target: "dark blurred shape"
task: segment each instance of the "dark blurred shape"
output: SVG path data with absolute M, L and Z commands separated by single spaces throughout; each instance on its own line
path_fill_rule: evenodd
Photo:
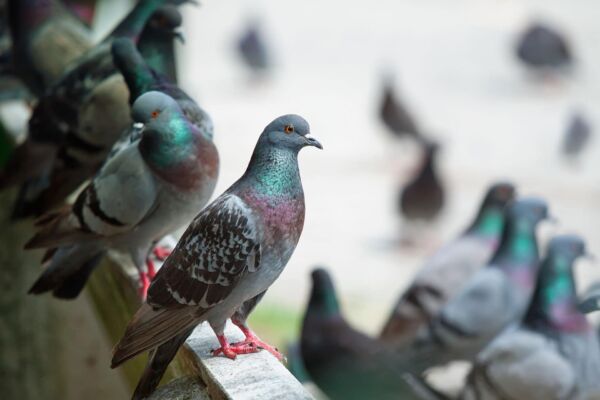
M 237 49 L 241 59 L 244 63 L 254 74 L 261 75 L 265 74 L 270 67 L 271 61 L 268 49 L 263 37 L 258 21 L 251 21 L 247 26 L 245 30 L 242 34 L 237 43 Z
M 21 183 L 21 187 L 12 218 L 21 218 L 32 215 L 38 215 L 60 205 L 66 197 L 97 171 L 108 154 L 112 146 L 131 122 L 128 104 L 128 90 L 113 63 L 110 44 L 115 38 L 128 37 L 137 41 L 149 17 L 168 0 L 140 0 L 105 39 L 78 58 L 72 66 L 37 102 L 30 120 L 28 137 L 14 152 L 8 165 L 0 174 L 0 189 Z M 73 18 L 67 11 L 68 17 Z
M 518 58 L 529 67 L 538 70 L 544 71 L 561 69 L 570 66 L 573 61 L 570 47 L 563 35 L 550 26 L 540 23 L 532 23 L 524 32 L 518 41 L 516 52 Z
M 391 133 L 398 137 L 411 137 L 416 138 L 420 136 L 420 132 L 412 116 L 397 96 L 394 90 L 393 79 L 387 75 L 384 79 L 383 91 L 379 114 L 381 120 Z
M 12 136 L 8 131 L 4 125 L 3 121 L 0 119 L 0 167 L 2 167 L 6 164 L 15 145 L 14 140 Z
M 93 23 L 96 9 L 97 0 L 62 0 L 69 9 L 84 23 L 89 27 L 91 27 Z
M 31 92 L 37 96 L 41 96 L 51 84 L 55 83 L 72 62 L 92 46 L 90 31 L 57 0 L 8 0 L 8 15 L 12 44 L 11 61 L 14 73 L 23 81 Z
M 403 373 L 395 369 L 393 361 L 394 353 L 383 346 L 380 342 L 365 335 L 352 328 L 341 315 L 333 283 L 327 271 L 323 269 L 315 269 L 312 273 L 313 285 L 308 306 L 304 318 L 301 336 L 301 353 L 305 367 L 315 384 L 332 400 L 373 399 L 416 399 L 420 398 L 413 393 L 413 389 L 406 381 Z
M 579 311 L 583 313 L 591 313 L 596 311 L 600 311 L 600 282 L 594 282 L 585 292 L 578 306 Z
M 410 221 L 431 221 L 437 217 L 444 205 L 445 196 L 443 187 L 438 176 L 436 164 L 436 159 L 439 146 L 436 142 L 425 142 L 423 146 L 423 155 L 420 167 L 412 179 L 402 190 L 399 201 L 399 209 L 404 218 Z
M 589 123 L 582 113 L 576 111 L 570 118 L 569 123 L 567 127 L 562 145 L 562 150 L 565 155 L 571 158 L 573 158 L 579 155 L 588 143 L 591 136 L 592 130 Z
M 183 36 L 178 30 L 182 24 L 183 20 L 181 14 L 175 5 L 165 5 L 156 11 L 144 29 L 139 40 L 138 48 L 150 68 L 166 76 L 170 82 L 178 83 L 175 48 L 175 39 L 183 40 Z
M 407 343 L 413 340 L 419 329 L 431 321 L 441 310 L 446 303 L 458 293 L 465 283 L 481 268 L 486 264 L 497 249 L 506 220 L 505 207 L 515 197 L 515 188 L 511 183 L 499 182 L 489 187 L 473 221 L 464 233 L 434 253 L 417 273 L 412 283 L 402 295 L 384 326 L 380 337 L 385 341 L 397 343 Z

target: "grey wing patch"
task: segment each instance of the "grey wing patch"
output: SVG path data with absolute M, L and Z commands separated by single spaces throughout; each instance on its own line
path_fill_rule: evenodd
M 208 309 L 222 302 L 234 289 L 237 284 L 244 275 L 257 271 L 260 266 L 261 252 L 256 225 L 251 211 L 243 201 L 234 195 L 225 195 L 199 214 L 187 229 L 173 253 L 167 260 L 149 289 L 148 301 L 152 306 L 164 307 L 182 305 L 198 306 Z

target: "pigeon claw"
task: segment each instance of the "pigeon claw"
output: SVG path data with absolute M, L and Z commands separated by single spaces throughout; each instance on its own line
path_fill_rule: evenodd
M 278 349 L 262 341 L 258 337 L 254 336 L 247 337 L 244 341 L 231 344 L 231 348 L 245 348 L 254 349 L 253 353 L 254 352 L 258 352 L 260 350 L 266 350 L 282 362 L 286 361 L 285 357 L 278 351 Z

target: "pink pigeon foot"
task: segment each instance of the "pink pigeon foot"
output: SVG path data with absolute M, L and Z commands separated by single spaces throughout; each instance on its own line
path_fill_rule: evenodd
M 245 340 L 241 342 L 233 343 L 231 345 L 232 348 L 253 348 L 258 350 L 262 349 L 267 351 L 277 358 L 280 361 L 285 361 L 285 357 L 274 347 L 264 342 L 257 336 L 246 326 L 243 324 L 233 321 L 234 324 L 242 331 L 245 336 Z
M 154 255 L 158 260 L 163 261 L 172 253 L 172 249 L 169 248 L 165 246 L 156 246 L 153 250 Z
M 258 348 L 249 346 L 233 346 L 228 343 L 224 335 L 217 335 L 221 347 L 217 349 L 212 351 L 213 356 L 217 356 L 221 354 L 228 358 L 232 359 L 232 360 L 236 358 L 238 354 L 248 354 L 258 352 L 259 350 Z
M 144 272 L 140 271 L 139 274 L 139 279 L 140 285 L 139 294 L 142 300 L 145 301 L 150 283 L 149 273 Z

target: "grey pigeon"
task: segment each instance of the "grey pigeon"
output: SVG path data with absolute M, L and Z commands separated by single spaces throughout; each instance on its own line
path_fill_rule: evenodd
M 42 217 L 38 224 L 41 230 L 27 243 L 26 248 L 48 248 L 44 271 L 29 292 L 35 294 L 51 291 L 58 298 L 73 298 L 79 294 L 101 255 L 110 247 L 129 254 L 140 273 L 143 293 L 154 271 L 147 271 L 145 262 L 155 242 L 188 222 L 208 202 L 216 184 L 219 165 L 217 150 L 211 139 L 188 120 L 175 100 L 161 92 L 148 92 L 135 101 L 132 112 L 135 123 L 145 125 L 132 133 L 129 145 L 121 148 L 107 161 L 92 181 L 79 195 L 73 206 L 67 206 Z
M 420 131 L 413 117 L 400 100 L 394 90 L 393 81 L 391 77 L 385 77 L 384 81 L 382 97 L 379 112 L 379 116 L 381 120 L 391 133 L 400 138 L 404 136 L 415 138 L 420 138 Z
M 121 75 L 114 66 L 111 51 L 111 44 L 117 38 L 124 37 L 136 40 L 149 18 L 165 0 L 141 0 L 104 40 L 75 61 L 73 67 L 40 98 L 33 111 L 29 124 L 29 133 L 25 142 L 18 147 L 8 166 L 0 175 L 0 188 L 23 183 L 12 217 L 17 218 L 41 214 L 62 204 L 65 198 L 96 172 L 106 157 L 112 146 L 131 122 L 128 104 L 129 93 Z
M 445 304 L 454 297 L 477 271 L 488 262 L 498 246 L 505 221 L 505 206 L 514 198 L 515 190 L 511 183 L 499 182 L 490 186 L 472 223 L 461 235 L 433 254 L 419 271 L 411 284 L 401 297 L 383 328 L 381 338 L 387 341 L 398 342 L 410 342 L 419 329 L 437 315 Z
M 404 359 L 405 367 L 416 373 L 420 373 L 430 367 L 444 364 L 454 360 L 470 360 L 503 330 L 519 322 L 524 316 L 534 291 L 539 265 L 537 240 L 535 230 L 540 221 L 548 218 L 548 208 L 546 202 L 537 198 L 522 198 L 508 205 L 506 221 L 499 247 L 485 268 L 481 269 L 467 281 L 463 288 L 445 305 L 437 316 L 426 326 L 421 329 L 413 342 L 398 347 Z
M 72 62 L 93 46 L 90 31 L 57 0 L 8 0 L 8 17 L 12 43 L 11 60 L 13 64 L 14 73 L 19 76 L 33 94 L 40 96 L 53 84 L 59 79 Z
M 593 328 L 582 313 L 577 310 L 577 299 L 572 268 L 576 259 L 585 254 L 585 244 L 580 237 L 572 235 L 561 235 L 552 239 L 548 247 L 547 255 L 541 266 L 535 294 L 521 328 L 504 332 L 479 354 L 468 379 L 468 384 L 461 397 L 467 399 L 573 400 L 598 398 L 600 394 L 600 342 Z
M 519 60 L 532 69 L 536 71 L 547 72 L 562 70 L 570 66 L 573 62 L 572 51 L 569 44 L 563 35 L 552 27 L 548 25 L 538 22 L 532 24 L 526 28 L 519 38 L 516 49 L 516 54 Z
M 256 21 L 252 21 L 247 27 L 238 40 L 237 45 L 238 54 L 246 66 L 254 73 L 259 75 L 264 73 L 269 69 L 271 62 L 267 46 L 261 32 L 259 25 Z
M 425 221 L 432 221 L 438 216 L 444 205 L 445 201 L 445 193 L 444 188 L 437 170 L 436 162 L 439 145 L 433 142 L 426 142 L 423 146 L 423 154 L 420 165 L 411 180 L 402 188 L 399 200 L 399 210 L 405 219 L 410 222 Z
M 565 133 L 562 145 L 562 150 L 565 155 L 569 157 L 575 157 L 581 153 L 589 141 L 592 132 L 591 125 L 581 112 L 576 112 L 571 116 Z
M 298 151 L 307 146 L 322 148 L 319 142 L 309 136 L 309 125 L 301 116 L 285 115 L 271 122 L 260 136 L 247 169 L 243 176 L 201 212 L 191 223 L 151 284 L 146 301 L 134 316 L 113 353 L 112 368 L 142 352 L 151 350 L 151 357 L 134 394 L 134 399 L 144 398 L 155 389 L 168 364 L 193 328 L 207 320 L 217 336 L 221 347 L 213 352 L 233 359 L 238 355 L 265 349 L 280 357 L 278 352 L 255 336 L 246 324 L 246 318 L 262 295 L 280 274 L 290 258 L 299 240 L 303 228 L 305 211 L 304 196 L 298 166 Z M 228 318 L 242 330 L 246 337 L 244 342 L 230 345 L 224 335 L 224 326 Z
M 318 268 L 312 271 L 312 288 L 308 305 L 305 312 L 301 334 L 301 352 L 303 363 L 313 381 L 331 400 L 374 399 L 421 399 L 416 393 L 417 388 L 411 386 L 401 371 L 397 369 L 393 359 L 394 353 L 388 349 L 380 342 L 356 330 L 348 324 L 341 313 L 332 280 L 326 270 Z

